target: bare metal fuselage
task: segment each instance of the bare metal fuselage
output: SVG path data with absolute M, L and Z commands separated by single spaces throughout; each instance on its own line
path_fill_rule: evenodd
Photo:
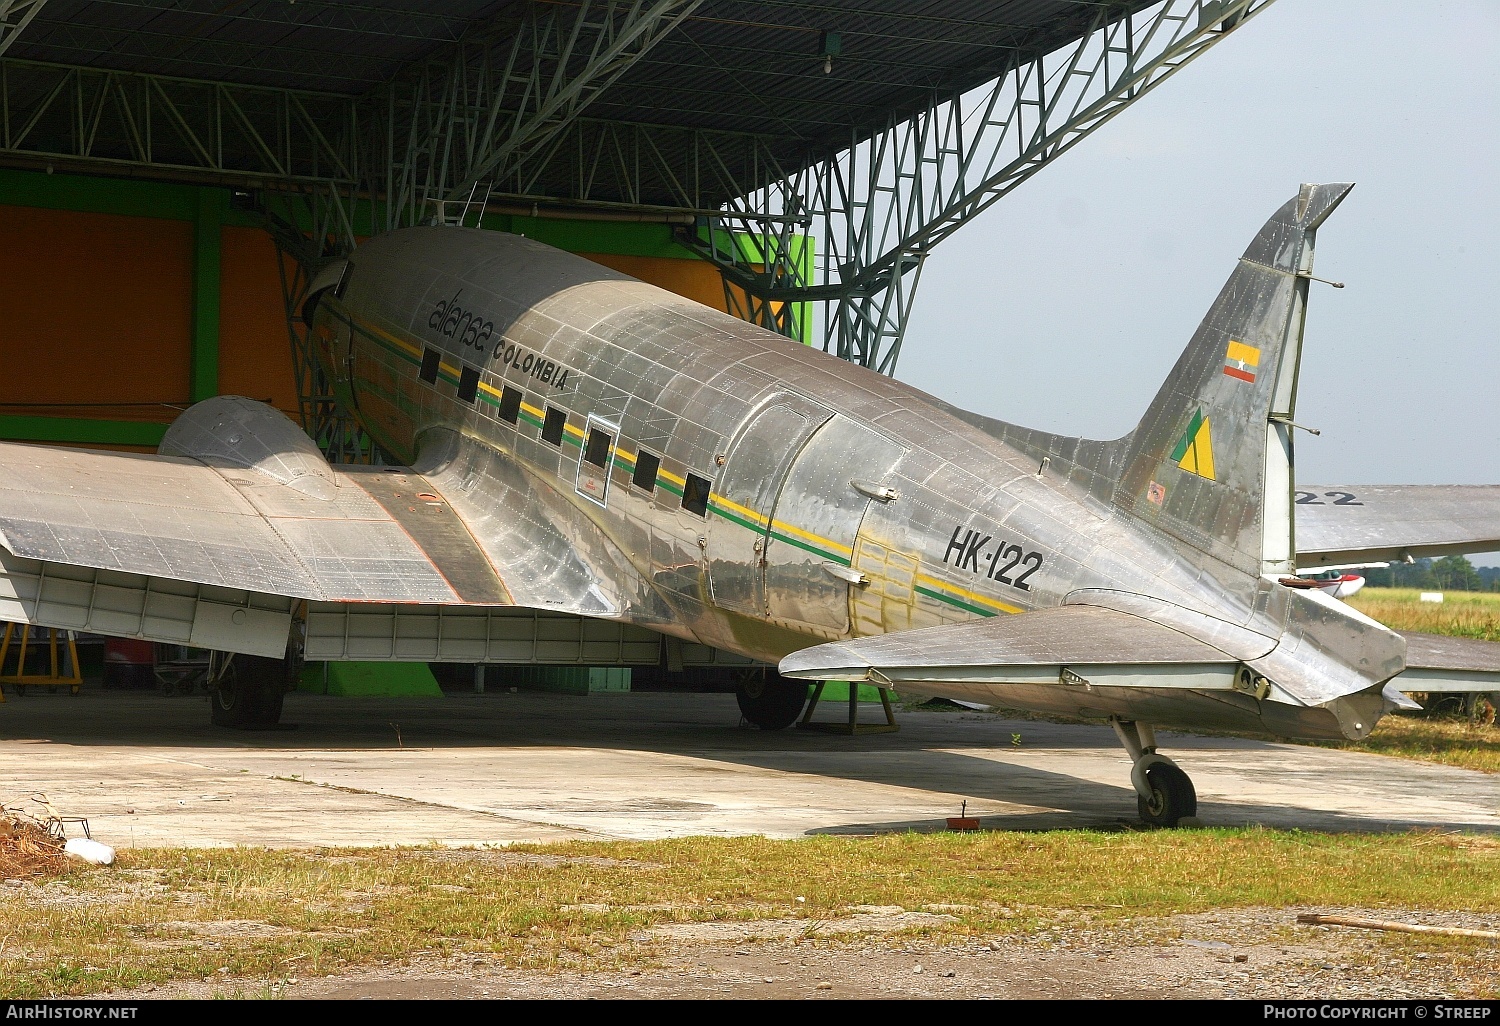
M 519 489 L 536 493 L 525 514 L 538 520 L 530 557 L 539 568 L 586 553 L 590 573 L 557 573 L 560 605 L 770 661 L 812 644 L 1057 606 L 1080 596 L 1139 595 L 1251 632 L 1283 599 L 1268 582 L 1241 578 L 1153 533 L 1037 459 L 1036 436 L 1000 425 L 986 428 L 919 391 L 587 261 L 515 236 L 451 228 L 419 228 L 375 239 L 356 252 L 347 281 L 316 307 L 315 344 L 340 395 L 382 447 L 443 485 L 481 544 L 491 510 L 514 510 Z M 995 688 L 952 684 L 934 692 L 1058 712 L 1124 716 L 1158 723 L 1255 728 L 1309 736 L 1341 736 L 1350 730 L 1328 709 L 1268 703 L 1244 694 L 1022 686 Z

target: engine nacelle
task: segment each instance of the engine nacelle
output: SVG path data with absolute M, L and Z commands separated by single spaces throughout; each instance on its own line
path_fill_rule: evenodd
M 337 485 L 333 470 L 314 442 L 286 415 L 268 404 L 238 396 L 219 396 L 196 403 L 177 418 L 166 431 L 158 450 L 161 455 L 193 458 L 209 466 L 251 470 L 318 499 L 333 499 Z

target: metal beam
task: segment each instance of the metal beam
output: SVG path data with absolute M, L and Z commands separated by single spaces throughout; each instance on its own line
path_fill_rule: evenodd
M 568 127 L 587 105 L 702 4 L 703 0 L 578 0 L 570 5 L 528 3 L 519 16 L 508 16 L 465 38 L 442 57 L 426 60 L 371 96 L 372 114 L 382 106 L 387 130 L 383 154 L 368 159 L 386 166 L 387 227 L 393 227 L 447 215 L 447 204 L 471 202 L 481 182 L 506 179 L 514 168 Z
M 848 147 L 832 158 L 817 161 L 732 203 L 683 241 L 719 265 L 727 281 L 758 300 L 761 317 L 799 301 L 823 303 L 823 348 L 841 357 L 887 373 L 894 372 L 923 263 L 932 248 L 1269 5 L 1274 0 L 1169 0 L 1138 13 L 1101 3 L 1078 43 L 1047 56 L 1013 57 L 1004 72 L 986 87 L 965 92 L 933 92 L 926 108 L 912 116 L 892 116 L 882 131 L 851 135 Z M 790 249 L 779 245 L 764 219 L 767 210 L 808 215 L 819 247 L 816 281 L 796 272 Z M 713 240 L 735 234 L 752 235 L 765 245 L 750 249 L 715 246 Z M 765 325 L 785 332 L 785 322 L 770 318 Z
M 3 55 L 8 48 L 40 11 L 48 0 L 0 0 L 0 55 Z
M 190 398 L 196 402 L 219 394 L 219 365 L 221 290 L 221 228 L 227 196 L 219 189 L 199 188 L 194 227 L 193 299 L 190 377 Z
M 297 188 L 328 183 L 355 186 L 360 178 L 355 142 L 358 123 L 355 98 L 307 91 L 230 84 L 8 59 L 0 60 L 0 157 L 9 163 L 55 166 L 115 175 L 147 174 L 179 181 L 247 187 Z

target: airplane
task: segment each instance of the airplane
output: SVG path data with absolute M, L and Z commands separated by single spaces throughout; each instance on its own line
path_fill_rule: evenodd
M 1298 575 L 1299 584 L 1288 585 L 1294 587 L 1298 586 L 1318 589 L 1337 599 L 1341 600 L 1353 597 L 1363 589 L 1366 583 L 1366 578 L 1346 571 L 1353 568 L 1335 567 L 1313 573 L 1305 573 Z
M 238 728 L 275 724 L 302 657 L 503 660 L 492 635 L 516 611 L 573 623 L 714 647 L 767 665 L 737 692 L 745 718 L 767 730 L 792 724 L 816 680 L 860 681 L 912 693 L 1109 721 L 1127 753 L 1142 820 L 1169 827 L 1197 814 L 1193 781 L 1156 745 L 1156 727 L 1251 730 L 1295 738 L 1364 738 L 1387 711 L 1411 705 L 1393 681 L 1424 669 L 1460 686 L 1500 674 L 1499 647 L 1418 645 L 1318 591 L 1293 587 L 1300 557 L 1315 565 L 1500 548 L 1500 488 L 1383 488 L 1371 499 L 1298 504 L 1294 473 L 1295 404 L 1316 232 L 1352 186 L 1306 184 L 1261 227 L 1134 431 L 1112 442 L 1065 437 L 989 419 L 677 295 L 520 236 L 438 224 L 377 235 L 317 273 L 302 309 L 318 359 L 340 400 L 397 465 L 332 467 L 302 429 L 274 408 L 237 396 L 193 405 L 169 427 L 156 456 L 0 444 L 0 618 L 214 649 L 213 721 Z M 1298 551 L 1304 520 L 1317 543 Z

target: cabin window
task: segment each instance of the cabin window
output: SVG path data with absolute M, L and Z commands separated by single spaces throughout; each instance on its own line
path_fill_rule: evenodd
M 439 373 L 441 358 L 441 354 L 438 350 L 431 348 L 425 348 L 423 354 L 419 378 L 428 384 L 435 384 Z
M 607 468 L 613 442 L 613 436 L 609 433 L 598 428 L 590 428 L 587 441 L 583 453 L 583 459 L 588 463 L 600 468 Z
M 554 445 L 561 446 L 567 420 L 566 411 L 548 406 L 546 410 L 545 420 L 542 432 L 542 439 Z
M 499 406 L 499 416 L 501 420 L 513 424 L 518 422 L 522 399 L 522 392 L 518 389 L 507 385 L 502 390 Z
M 480 374 L 477 369 L 466 366 L 462 368 L 456 397 L 462 402 L 473 403 L 476 398 Z
M 581 452 L 576 481 L 576 490 L 582 495 L 602 505 L 606 504 L 611 475 L 610 470 L 618 426 L 590 416 L 587 425 L 585 439 Z
M 686 475 L 682 501 L 682 508 L 700 517 L 706 517 L 711 486 L 711 481 L 690 473 Z
M 635 486 L 649 493 L 653 493 L 657 483 L 660 462 L 660 458 L 654 454 L 642 450 L 637 453 L 632 481 Z

